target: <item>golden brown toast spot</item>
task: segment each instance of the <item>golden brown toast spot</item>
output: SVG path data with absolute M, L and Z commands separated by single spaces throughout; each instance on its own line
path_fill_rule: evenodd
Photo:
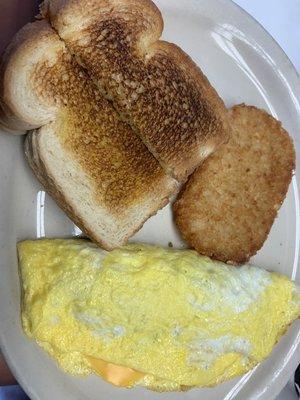
M 115 209 L 119 213 L 130 205 L 140 204 L 142 198 L 159 182 L 164 175 L 163 170 L 141 141 L 132 131 L 127 124 L 121 122 L 113 108 L 101 95 L 87 76 L 72 58 L 68 54 L 63 52 L 56 63 L 52 66 L 45 62 L 39 64 L 32 75 L 32 79 L 39 94 L 45 100 L 54 98 L 60 110 L 57 116 L 58 121 L 61 127 L 60 131 L 61 139 L 66 150 L 76 155 L 76 159 L 96 184 L 97 189 L 95 195 L 98 201 L 104 204 L 113 213 Z
M 231 111 L 232 134 L 228 143 L 224 145 L 200 167 L 193 174 L 174 206 L 176 223 L 187 242 L 200 253 L 228 262 L 240 263 L 245 262 L 260 249 L 265 241 L 279 209 L 286 195 L 295 165 L 295 154 L 292 140 L 279 122 L 265 112 L 254 107 L 249 107 L 242 105 L 234 107 Z
M 113 17 L 103 15 L 103 19 L 82 32 L 79 39 L 72 44 L 72 50 L 92 76 L 96 78 L 101 90 L 109 99 L 113 99 L 115 106 L 124 119 L 128 121 L 134 129 L 165 168 L 169 169 L 170 165 L 178 171 L 179 179 L 184 179 L 195 167 L 201 160 L 199 147 L 203 145 L 208 137 L 224 138 L 224 122 L 208 100 L 207 94 L 202 93 L 190 72 L 190 67 L 186 70 L 167 53 L 163 47 L 156 46 L 153 55 L 151 47 L 147 49 L 151 56 L 143 53 L 144 49 L 140 46 L 139 37 L 145 30 L 147 23 L 143 17 L 137 18 L 136 14 L 125 19 L 116 13 Z M 222 139 L 216 139 L 217 144 Z

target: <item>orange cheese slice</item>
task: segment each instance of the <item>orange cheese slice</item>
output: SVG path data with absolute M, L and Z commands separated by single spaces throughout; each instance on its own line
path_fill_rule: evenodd
M 91 357 L 87 357 L 88 360 L 92 369 L 105 380 L 117 386 L 130 388 L 132 387 L 145 376 L 145 374 L 130 368 L 118 365 L 104 361 L 104 360 Z

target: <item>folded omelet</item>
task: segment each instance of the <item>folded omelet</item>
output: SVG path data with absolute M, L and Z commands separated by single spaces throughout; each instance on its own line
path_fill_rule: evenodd
M 24 331 L 52 356 L 63 370 L 75 375 L 99 374 L 106 380 L 119 386 L 131 387 L 139 384 L 158 391 L 180 390 L 192 387 L 212 386 L 246 372 L 269 355 L 274 346 L 292 322 L 300 316 L 300 289 L 285 276 L 248 265 L 237 268 L 200 256 L 194 251 L 169 249 L 139 244 L 129 245 L 111 252 L 103 251 L 87 240 L 58 240 L 25 241 L 18 245 L 23 294 L 22 299 L 22 320 Z

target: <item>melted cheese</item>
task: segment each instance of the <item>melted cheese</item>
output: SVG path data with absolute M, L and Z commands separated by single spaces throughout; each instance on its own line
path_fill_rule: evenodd
M 145 374 L 141 373 L 130 368 L 121 366 L 111 363 L 107 362 L 103 360 L 90 357 L 87 357 L 88 361 L 90 364 L 92 369 L 99 375 L 108 382 L 120 387 L 125 387 L 130 388 L 132 387 L 143 378 L 144 378 Z

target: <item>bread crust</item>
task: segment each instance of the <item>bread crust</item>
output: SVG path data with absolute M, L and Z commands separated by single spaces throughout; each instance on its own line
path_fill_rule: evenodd
M 228 126 L 228 116 L 224 104 L 203 73 L 190 58 L 177 46 L 159 40 L 163 27 L 162 15 L 150 0 L 137 1 L 133 0 L 50 0 L 46 14 L 55 28 L 70 50 L 77 57 L 78 61 L 88 72 L 101 91 L 113 104 L 121 116 L 140 137 L 168 174 L 183 182 L 203 160 L 216 150 L 219 145 L 227 140 Z
M 279 209 L 285 198 L 295 167 L 295 152 L 292 140 L 279 122 L 263 110 L 243 104 L 230 109 L 230 116 L 232 127 L 232 134 L 230 139 L 192 175 L 173 207 L 176 223 L 185 240 L 200 253 L 229 263 L 238 264 L 248 261 L 263 245 L 268 235 Z
M 43 57 L 42 52 L 46 53 L 48 46 L 54 57 L 57 51 L 63 49 L 63 44 L 58 41 L 53 40 L 53 33 L 47 21 L 42 20 L 34 23 L 29 23 L 22 28 L 15 36 L 2 57 L 0 71 L 0 123 L 5 130 L 17 133 L 24 134 L 26 130 L 35 129 L 55 119 L 56 108 L 54 103 L 47 103 L 47 113 L 43 104 L 36 95 L 32 89 L 34 85 L 30 76 L 32 68 L 32 64 L 36 61 L 31 57 Z M 35 109 L 34 113 L 31 108 L 26 107 L 29 102 Z M 26 93 L 32 95 L 26 97 Z M 20 96 L 21 91 L 24 96 Z
M 12 130 L 18 129 L 22 123 L 28 129 L 38 125 L 42 127 L 29 136 L 26 142 L 26 152 L 29 163 L 40 181 L 45 185 L 46 189 L 73 221 L 90 237 L 105 248 L 110 249 L 124 244 L 143 224 L 146 220 L 169 202 L 169 197 L 177 192 L 177 182 L 165 174 L 157 161 L 126 123 L 120 120 L 119 116 L 108 101 L 104 99 L 88 76 L 76 62 L 47 21 L 43 20 L 28 25 L 20 31 L 7 53 L 4 74 L 4 104 L 10 109 L 5 114 L 5 126 Z

